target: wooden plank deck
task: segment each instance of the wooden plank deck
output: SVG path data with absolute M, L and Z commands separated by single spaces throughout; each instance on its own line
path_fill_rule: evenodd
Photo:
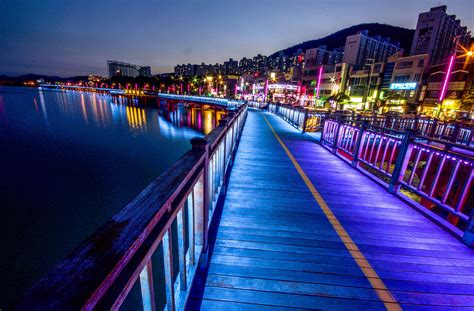
M 212 250 L 208 270 L 197 277 L 187 309 L 220 310 L 285 310 L 289 309 L 374 310 L 400 307 L 407 310 L 474 310 L 474 252 L 417 212 L 319 145 L 307 135 L 302 134 L 276 116 L 250 110 L 231 176 L 221 218 L 212 241 Z M 370 281 L 344 242 L 329 220 L 327 214 L 317 201 L 272 131 L 272 126 L 327 205 L 369 264 L 364 271 L 372 269 L 377 273 Z M 384 285 L 396 303 L 389 304 L 379 294 Z M 381 283 L 374 282 L 378 275 Z

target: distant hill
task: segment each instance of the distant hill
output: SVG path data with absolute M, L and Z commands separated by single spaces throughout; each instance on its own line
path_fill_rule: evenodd
M 9 85 L 22 84 L 23 82 L 42 79 L 47 82 L 66 81 L 72 81 L 70 82 L 79 81 L 83 81 L 88 80 L 88 76 L 78 76 L 63 78 L 64 77 L 40 75 L 32 73 L 13 77 L 5 75 L 0 75 L 0 84 Z
M 336 48 L 345 46 L 346 37 L 357 33 L 358 31 L 367 30 L 369 31 L 369 36 L 375 36 L 379 35 L 383 37 L 389 37 L 392 42 L 399 42 L 401 47 L 407 52 L 409 52 L 414 35 L 415 30 L 384 24 L 373 23 L 366 23 L 349 27 L 322 38 L 314 40 L 307 41 L 282 50 L 286 55 L 291 56 L 299 49 L 303 49 L 303 52 L 311 48 L 315 48 L 322 45 L 326 45 L 329 50 Z M 279 51 L 271 56 L 278 56 Z

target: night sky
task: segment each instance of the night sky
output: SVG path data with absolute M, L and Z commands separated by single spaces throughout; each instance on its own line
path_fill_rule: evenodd
M 53 0 L 30 1 L 24 0 L 0 0 L 0 74 L 16 75 L 30 73 L 66 76 L 91 74 L 106 75 L 106 60 L 111 59 L 152 66 L 152 73 L 169 72 L 177 63 L 211 63 L 222 62 L 230 58 L 252 57 L 258 53 L 267 55 L 303 41 L 319 38 L 351 25 L 368 22 L 380 22 L 415 29 L 418 14 L 440 4 L 448 4 L 448 13 L 457 15 L 470 30 L 474 30 L 474 0 L 441 1 L 437 0 L 403 0 L 391 1 L 375 0 L 365 1 L 341 0 L 335 1 L 285 0 L 156 0 L 152 1 L 92 0 L 77 1 Z

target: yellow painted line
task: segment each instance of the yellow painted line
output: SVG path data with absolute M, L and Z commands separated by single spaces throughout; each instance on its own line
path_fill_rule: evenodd
M 322 197 L 290 151 L 285 144 L 280 138 L 265 116 L 263 115 L 264 118 L 276 138 L 290 159 L 305 183 L 335 231 L 341 239 L 353 258 L 356 262 L 370 283 L 380 299 L 384 304 L 387 310 L 402 310 L 402 308 L 393 296 L 384 283 L 359 249 Z

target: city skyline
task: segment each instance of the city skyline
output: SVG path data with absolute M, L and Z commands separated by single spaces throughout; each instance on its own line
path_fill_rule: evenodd
M 358 6 L 349 1 L 336 4 L 325 1 L 318 2 L 317 6 L 311 1 L 300 1 L 292 6 L 296 9 L 294 15 L 283 22 L 280 17 L 287 16 L 288 6 L 284 1 L 272 1 L 270 10 L 270 1 L 263 1 L 257 4 L 244 0 L 237 4 L 210 0 L 197 3 L 163 1 L 158 5 L 148 1 L 132 4 L 122 1 L 112 3 L 107 1 L 96 4 L 86 1 L 64 4 L 58 1 L 11 3 L 1 2 L 0 7 L 0 33 L 3 37 L 0 44 L 0 74 L 17 75 L 30 73 L 65 76 L 92 74 L 106 75 L 106 59 L 116 59 L 138 64 L 151 66 L 153 74 L 172 71 L 175 65 L 183 63 L 221 63 L 229 58 L 238 59 L 259 54 L 268 55 L 304 41 L 320 38 L 347 27 L 362 23 L 376 22 L 414 29 L 419 13 L 433 6 L 447 4 L 449 14 L 455 14 L 469 30 L 473 29 L 474 4 L 469 1 L 400 1 L 396 3 L 369 1 L 370 5 Z M 400 9 L 401 5 L 414 14 L 391 14 L 391 7 Z M 350 6 L 351 16 L 341 15 L 340 8 Z M 344 19 L 333 19 L 336 14 Z M 214 34 L 206 38 L 206 33 Z

